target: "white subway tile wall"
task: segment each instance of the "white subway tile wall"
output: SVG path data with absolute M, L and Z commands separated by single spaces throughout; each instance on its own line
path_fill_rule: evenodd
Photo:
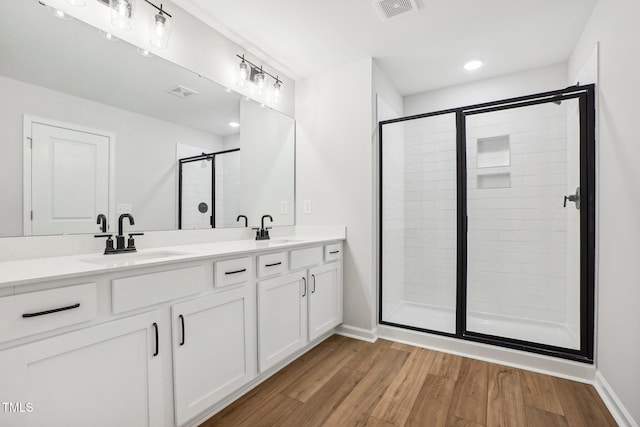
M 546 322 L 566 324 L 567 318 L 567 209 L 563 207 L 563 197 L 567 192 L 567 118 L 566 103 L 559 105 L 548 103 L 544 104 L 468 116 L 466 124 L 467 136 L 467 185 L 469 228 L 468 237 L 468 311 Z M 477 167 L 477 141 L 508 134 L 510 155 L 510 165 L 481 168 Z M 482 188 L 482 175 L 489 173 L 510 175 L 510 186 L 503 188 Z M 492 333 L 488 329 L 479 332 Z
M 454 309 L 456 304 L 456 211 L 457 207 L 456 174 L 456 130 L 454 113 L 413 120 L 406 122 L 405 133 L 405 263 L 405 300 L 414 303 L 436 307 Z M 439 329 L 448 332 L 455 332 L 455 310 L 441 312 L 452 319 L 438 322 L 440 329 L 434 325 L 430 329 Z M 422 327 L 428 327 L 423 320 Z

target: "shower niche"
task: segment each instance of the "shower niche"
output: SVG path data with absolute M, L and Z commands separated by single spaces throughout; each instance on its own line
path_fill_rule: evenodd
M 561 90 L 380 122 L 380 293 L 379 322 L 383 324 L 591 363 L 593 358 L 595 179 L 594 86 L 576 86 Z M 580 210 L 564 207 L 564 196 L 573 194 L 580 185 L 584 203 Z

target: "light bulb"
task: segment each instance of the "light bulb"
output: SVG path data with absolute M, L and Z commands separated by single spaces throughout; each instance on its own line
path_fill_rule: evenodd
M 155 47 L 163 49 L 167 47 L 171 28 L 170 22 L 164 14 L 161 12 L 153 16 L 153 22 L 152 20 L 150 39 L 150 44 Z
M 249 67 L 247 63 L 243 60 L 239 65 L 239 83 L 242 87 L 247 80 L 249 75 Z
M 265 84 L 265 74 L 262 72 L 258 72 L 254 77 L 254 81 L 256 89 L 256 92 L 258 96 L 262 96 L 264 94 Z
M 280 99 L 282 91 L 282 84 L 278 80 L 274 83 L 273 88 L 273 99 L 274 103 L 278 103 Z
M 125 30 L 131 30 L 133 24 L 133 20 L 135 5 L 135 0 L 110 0 L 109 2 L 111 10 L 111 23 L 116 27 Z

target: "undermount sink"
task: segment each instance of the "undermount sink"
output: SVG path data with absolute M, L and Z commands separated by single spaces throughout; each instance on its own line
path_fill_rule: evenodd
M 99 256 L 81 259 L 79 261 L 96 265 L 111 267 L 119 266 L 136 265 L 137 263 L 163 259 L 178 256 L 188 255 L 188 253 L 171 251 L 156 251 L 154 252 L 147 252 L 137 253 L 139 252 Z
M 268 243 L 274 244 L 278 244 L 295 243 L 302 242 L 302 240 L 292 239 L 276 239 L 268 241 Z

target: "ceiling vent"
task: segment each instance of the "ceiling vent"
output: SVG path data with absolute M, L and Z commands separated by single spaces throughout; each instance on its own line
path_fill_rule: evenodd
M 418 7 L 415 0 L 374 0 L 374 6 L 383 21 L 385 21 L 409 14 L 414 13 L 418 11 Z
M 190 96 L 199 93 L 196 91 L 180 85 L 178 85 L 174 87 L 167 90 L 168 93 L 172 94 L 181 98 L 186 98 Z

